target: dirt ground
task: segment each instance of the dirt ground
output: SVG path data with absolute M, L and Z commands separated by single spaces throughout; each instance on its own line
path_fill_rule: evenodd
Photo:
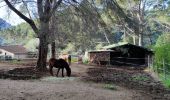
M 115 89 L 112 89 L 106 88 L 107 84 L 98 82 L 87 81 L 81 80 L 88 75 L 86 71 L 90 68 L 93 68 L 93 66 L 89 66 L 75 63 L 71 65 L 72 73 L 72 77 L 63 77 L 65 78 L 59 77 L 53 77 L 48 75 L 36 80 L 18 80 L 4 79 L 0 79 L 0 100 L 155 100 L 152 98 L 147 94 L 138 90 L 131 89 L 115 85 L 115 84 L 110 84 L 113 85 Z M 0 70 L 11 70 L 17 67 L 17 68 L 30 67 L 34 65 L 30 64 L 18 64 L 0 63 Z M 56 69 L 54 69 L 54 72 L 56 72 Z

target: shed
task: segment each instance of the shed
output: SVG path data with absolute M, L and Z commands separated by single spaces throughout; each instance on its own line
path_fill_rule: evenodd
M 144 47 L 139 46 L 128 43 L 117 43 L 119 44 L 114 44 L 106 46 L 103 47 L 103 51 L 108 51 L 107 59 L 107 63 L 105 64 L 118 65 L 122 65 L 139 66 L 146 66 L 151 63 L 152 63 L 152 59 L 153 51 L 150 50 Z M 105 61 L 103 59 L 99 59 L 100 63 L 101 62 Z M 91 53 L 93 52 L 90 52 L 90 56 L 93 55 L 95 55 Z M 97 53 L 95 54 L 99 56 L 101 56 L 97 54 Z M 107 57 L 105 56 L 101 55 L 103 56 L 101 57 Z

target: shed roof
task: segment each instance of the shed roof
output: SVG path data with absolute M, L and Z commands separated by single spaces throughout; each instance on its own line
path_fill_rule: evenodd
M 127 45 L 131 43 L 124 42 L 120 42 L 116 44 L 112 44 L 107 46 L 101 47 L 104 49 L 110 49 L 118 46 Z
M 114 50 L 91 50 L 93 51 L 89 51 L 89 53 L 100 52 L 114 52 Z
M 27 52 L 26 48 L 20 45 L 11 45 L 7 46 L 0 46 L 0 49 L 2 49 L 15 54 L 23 54 L 27 53 Z
M 152 52 L 153 54 L 153 51 L 147 48 L 140 46 L 134 45 L 130 43 L 126 42 L 119 42 L 121 43 L 113 44 L 106 46 L 102 47 L 103 49 L 110 50 L 115 48 L 127 46 L 131 46 L 139 48 L 149 52 Z

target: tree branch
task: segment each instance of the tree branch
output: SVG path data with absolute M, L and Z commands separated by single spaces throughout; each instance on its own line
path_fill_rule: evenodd
M 40 20 L 41 20 L 41 16 L 43 16 L 43 11 L 42 0 L 37 0 L 38 13 L 39 15 Z
M 52 17 L 52 15 L 58 7 L 62 2 L 62 0 L 58 0 L 57 2 L 53 2 L 55 3 L 50 14 Z
M 24 15 L 13 6 L 8 0 L 4 0 L 5 2 L 11 10 L 15 12 L 15 13 L 29 24 L 32 28 L 34 32 L 38 34 L 38 30 L 34 22 L 32 22 L 34 21 L 30 19 Z
M 30 18 L 31 20 L 32 18 L 28 8 L 27 3 L 23 0 L 22 1 L 28 12 L 28 14 Z

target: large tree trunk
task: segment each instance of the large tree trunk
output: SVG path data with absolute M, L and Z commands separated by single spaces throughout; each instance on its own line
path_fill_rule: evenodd
M 49 34 L 48 36 L 49 30 L 49 23 L 48 22 L 44 23 L 46 22 L 41 22 L 39 37 L 39 42 L 40 40 L 39 47 L 39 54 L 37 63 L 37 67 L 36 67 L 38 71 L 43 71 L 47 70 L 46 65 L 47 58 L 48 48 L 48 38 Z
M 37 64 L 37 70 L 39 71 L 43 71 L 47 70 L 46 66 L 47 56 L 48 48 L 48 44 L 45 42 L 48 42 L 44 39 L 45 40 L 41 39 L 40 38 L 39 50 L 39 54 Z M 45 37 L 44 36 L 44 38 L 45 38 Z

